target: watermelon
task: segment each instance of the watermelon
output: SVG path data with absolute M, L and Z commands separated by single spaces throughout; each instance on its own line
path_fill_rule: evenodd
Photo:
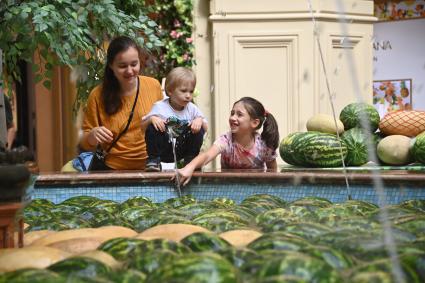
M 337 271 L 324 261 L 318 258 L 301 253 L 291 251 L 279 257 L 275 257 L 265 260 L 258 272 L 258 276 L 260 280 L 268 277 L 280 275 L 292 275 L 300 277 L 308 282 L 325 282 L 329 283 L 338 282 L 342 282 L 342 281 Z
M 85 207 L 90 206 L 94 203 L 100 200 L 99 198 L 92 196 L 77 196 L 66 199 L 59 204 L 66 205 L 81 207 Z
M 357 267 L 352 271 L 352 276 L 355 277 L 359 273 L 368 272 L 372 272 L 374 273 L 379 272 L 392 273 L 393 269 L 393 265 L 390 259 L 378 259 L 364 264 Z M 419 273 L 415 272 L 414 268 L 412 268 L 411 263 L 413 261 L 407 260 L 403 260 L 399 260 L 405 281 L 405 282 L 409 282 L 416 283 L 423 282 L 423 280 L 420 280 Z M 378 279 L 382 279 L 379 277 L 377 277 Z M 378 282 L 383 282 L 381 281 L 375 281 Z M 357 282 L 362 282 L 361 280 Z M 371 282 L 370 280 L 366 282 Z M 395 280 L 391 282 L 396 282 Z M 384 278 L 386 277 L 381 277 Z
M 372 138 L 373 140 L 371 144 L 375 149 L 376 145 L 374 144 L 374 140 L 372 135 L 368 135 L 366 131 L 356 127 L 344 132 L 341 136 L 342 140 L 344 141 L 347 146 L 347 156 L 344 163 L 348 166 L 360 166 L 365 164 L 369 161 L 368 150 L 368 139 Z
M 193 196 L 189 195 L 185 195 L 180 197 L 167 199 L 162 205 L 171 207 L 176 208 L 187 204 L 194 203 L 197 201 Z
M 178 258 L 178 254 L 170 250 L 151 250 L 135 255 L 133 254 L 128 257 L 126 267 L 134 269 L 142 272 L 145 274 L 149 274 L 156 270 L 162 265 L 168 265 L 170 261 L 174 261 Z
M 279 147 L 279 152 L 282 159 L 288 164 L 301 166 L 304 164 L 296 158 L 298 154 L 294 152 L 293 144 L 293 140 L 297 137 L 302 135 L 305 133 L 300 132 L 296 132 L 290 134 L 286 137 L 281 140 Z
M 291 212 L 290 210 L 283 208 L 277 208 L 275 209 L 269 210 L 259 214 L 257 216 L 255 219 L 256 225 L 262 227 L 266 227 L 273 223 L 275 221 L 279 219 L 286 219 L 291 218 L 296 219 L 296 215 Z
M 131 256 L 143 256 L 145 253 L 153 251 L 168 250 L 173 252 L 177 254 L 186 254 L 191 252 L 190 248 L 181 243 L 165 239 L 152 239 L 154 240 L 144 241 L 136 246 L 135 248 L 130 251 Z
M 414 199 L 412 200 L 406 200 L 399 204 L 399 206 L 404 208 L 416 210 L 419 212 L 425 213 L 425 199 Z
M 350 268 L 354 266 L 354 261 L 352 257 L 336 249 L 330 247 L 324 246 L 310 246 L 302 250 L 304 254 L 305 253 L 311 256 L 321 259 L 327 263 L 335 269 L 340 270 Z
M 270 233 L 267 233 L 250 243 L 247 247 L 248 248 L 258 252 L 266 250 L 289 250 L 296 251 L 300 250 L 308 245 L 308 242 L 301 238 L 297 236 L 286 233 L 280 232 L 274 232 Z
M 285 207 L 287 204 L 287 202 L 283 200 L 279 197 L 273 195 L 267 194 L 256 194 L 249 196 L 244 199 L 241 204 L 251 203 L 254 202 L 254 203 L 259 202 L 269 202 L 271 205 L 279 207 Z
M 65 278 L 58 274 L 54 272 L 47 269 L 26 268 L 24 269 L 20 269 L 15 271 L 11 271 L 6 273 L 0 274 L 0 282 L 3 283 L 15 282 L 16 283 L 25 283 L 29 282 L 34 283 L 63 283 L 67 282 Z
M 49 266 L 48 269 L 64 276 L 68 276 L 73 277 L 73 276 L 85 278 L 102 277 L 107 278 L 111 270 L 108 266 L 101 262 L 92 258 L 84 257 L 72 257 L 61 261 Z
M 245 264 L 250 261 L 259 257 L 259 255 L 255 252 L 249 249 L 244 248 L 242 249 L 231 248 L 220 251 L 220 255 L 224 257 L 235 266 L 235 267 L 240 268 Z
M 332 202 L 325 198 L 311 196 L 307 196 L 307 197 L 300 198 L 290 203 L 291 206 L 299 206 L 305 208 L 309 210 L 314 211 L 319 208 L 331 207 L 332 206 Z
M 422 133 L 417 136 L 416 136 L 414 144 L 412 148 L 412 155 L 414 159 L 418 162 L 425 164 L 425 132 L 422 132 Z
M 130 207 L 143 207 L 147 206 L 149 207 L 153 207 L 155 206 L 149 198 L 141 196 L 136 196 L 138 197 L 133 197 L 128 199 L 120 204 L 120 209 L 123 210 Z
M 342 166 L 343 161 L 347 155 L 347 148 L 344 141 L 340 140 L 333 134 L 321 133 L 316 133 L 310 136 L 302 141 L 298 140 L 295 141 L 295 151 L 300 153 L 303 160 L 307 166 L 320 167 L 337 167 Z
M 125 260 L 127 257 L 128 253 L 135 249 L 138 245 L 143 245 L 146 241 L 144 240 L 132 238 L 128 238 L 118 237 L 119 238 L 114 238 L 103 243 L 98 247 L 98 249 L 107 253 L 114 257 L 115 259 L 120 260 Z
M 145 282 L 146 278 L 145 274 L 137 270 L 131 269 L 127 269 L 125 270 L 120 270 L 111 274 L 110 275 L 111 280 L 114 282 L 119 283 L 138 283 Z
M 343 108 L 340 114 L 339 119 L 343 122 L 345 131 L 355 127 L 364 128 L 363 126 L 367 123 L 369 127 L 369 131 L 372 133 L 376 131 L 378 128 L 380 120 L 379 112 L 375 108 L 374 106 L 364 103 L 351 103 Z M 366 119 L 362 122 L 362 119 Z
M 184 283 L 188 282 L 199 283 L 235 283 L 240 282 L 240 276 L 237 270 L 229 261 L 217 254 L 209 253 L 192 253 L 170 262 L 169 264 L 161 266 L 149 275 L 146 282 L 151 283 L 163 282 Z
M 355 283 L 391 283 L 395 282 L 393 279 L 392 273 L 390 272 L 378 271 L 364 271 L 360 272 L 357 272 L 353 274 L 350 278 L 350 282 Z
M 283 160 L 289 164 L 299 166 L 307 166 L 302 150 L 304 146 L 304 141 L 309 139 L 310 137 L 321 133 L 314 131 L 309 131 L 307 132 L 299 132 L 293 133 L 289 135 L 281 141 L 279 148 L 280 155 Z
M 212 251 L 216 252 L 232 248 L 232 245 L 228 242 L 215 234 L 202 232 L 198 232 L 190 235 L 181 240 L 181 243 L 185 245 L 195 252 Z
M 287 225 L 283 231 L 292 234 L 299 236 L 307 240 L 314 240 L 314 239 L 319 237 L 324 234 L 329 233 L 332 229 L 324 225 L 318 223 L 314 223 L 304 222 L 302 223 L 296 223 L 288 225 Z

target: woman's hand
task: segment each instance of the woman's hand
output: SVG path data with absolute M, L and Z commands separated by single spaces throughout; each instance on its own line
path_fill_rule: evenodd
M 190 125 L 192 133 L 196 134 L 197 133 L 199 132 L 203 124 L 203 119 L 202 117 L 198 117 L 194 119 L 193 119 Z
M 166 128 L 166 121 L 157 116 L 151 116 L 151 122 L 154 127 L 157 131 L 164 132 L 165 132 Z
M 91 130 L 88 137 L 88 141 L 90 145 L 94 146 L 98 144 L 109 143 L 113 142 L 113 134 L 110 130 L 103 126 L 99 126 L 101 127 L 96 127 Z

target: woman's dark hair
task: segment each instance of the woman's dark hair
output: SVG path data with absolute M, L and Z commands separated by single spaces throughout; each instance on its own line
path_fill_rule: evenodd
M 279 144 L 279 134 L 277 122 L 272 114 L 265 110 L 264 106 L 257 100 L 251 97 L 243 97 L 234 103 L 234 105 L 237 103 L 242 102 L 251 118 L 252 119 L 259 119 L 260 123 L 256 129 L 263 127 L 261 135 L 262 139 L 268 147 L 275 150 Z
M 142 61 L 143 53 L 141 49 L 134 40 L 129 37 L 125 36 L 120 36 L 115 38 L 111 41 L 107 51 L 107 57 L 102 88 L 102 97 L 105 110 L 108 115 L 111 115 L 118 112 L 122 106 L 120 94 L 120 85 L 118 80 L 115 76 L 110 66 L 111 66 L 117 54 L 125 51 L 132 47 L 138 51 L 139 56 L 139 60 Z

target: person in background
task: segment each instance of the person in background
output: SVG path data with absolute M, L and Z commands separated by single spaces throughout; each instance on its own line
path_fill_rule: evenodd
M 184 67 L 177 67 L 170 71 L 165 81 L 165 92 L 168 97 L 161 101 L 155 104 L 149 114 L 144 117 L 142 123 L 142 128 L 146 130 L 146 139 L 148 158 L 146 167 L 146 171 L 161 171 L 161 162 L 174 162 L 174 154 L 167 127 L 172 123 L 182 123 L 187 125 L 178 136 L 176 140 L 176 154 L 177 160 L 183 159 L 186 165 L 199 154 L 203 141 L 204 134 L 207 130 L 207 122 L 204 116 L 200 110 L 192 101 L 196 83 L 196 76 L 192 70 Z
M 268 169 L 277 170 L 277 164 L 276 159 L 277 155 L 276 150 L 279 144 L 279 135 L 277 122 L 271 113 L 267 112 L 262 104 L 254 98 L 248 97 L 243 97 L 234 103 L 229 119 L 230 131 L 220 136 L 208 150 L 199 155 L 183 168 L 178 170 L 180 177 L 179 181 L 185 186 L 190 180 L 194 170 L 205 165 L 215 158 L 217 155 L 221 154 L 221 165 L 222 169 Z M 261 135 L 256 131 L 262 128 Z
M 120 36 L 111 41 L 107 51 L 107 58 L 103 80 L 101 84 L 93 89 L 88 99 L 82 126 L 83 134 L 79 144 L 80 148 L 86 151 L 92 151 L 99 145 L 105 150 L 125 127 L 127 123 L 138 89 L 139 95 L 134 111 L 134 115 L 128 129 L 122 136 L 107 155 L 105 161 L 107 168 L 118 170 L 144 170 L 147 157 L 144 132 L 140 127 L 140 121 L 151 109 L 154 103 L 163 98 L 160 84 L 156 79 L 139 75 L 141 67 L 142 50 L 133 39 L 125 36 Z

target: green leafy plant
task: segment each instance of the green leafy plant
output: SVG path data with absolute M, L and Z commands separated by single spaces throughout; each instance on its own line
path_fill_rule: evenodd
M 73 110 L 78 110 L 81 105 L 85 103 L 90 90 L 98 83 L 103 71 L 106 47 L 104 43 L 114 36 L 123 34 L 135 38 L 145 50 L 152 51 L 161 46 L 161 42 L 157 35 L 157 24 L 146 15 L 147 9 L 139 9 L 125 12 L 119 8 L 122 2 L 126 2 L 127 8 L 129 4 L 140 3 L 145 1 L 82 0 L 1 0 L 0 5 L 0 48 L 3 53 L 3 67 L 2 78 L 6 84 L 21 80 L 20 71 L 18 66 L 19 60 L 23 60 L 31 64 L 35 75 L 35 82 L 42 82 L 45 87 L 50 89 L 54 66 L 67 65 L 73 70 L 73 76 L 77 84 L 77 97 Z M 38 57 L 40 64 L 34 64 L 34 56 Z
M 193 0 L 155 0 L 150 7 L 149 16 L 158 23 L 158 36 L 164 45 L 154 52 L 155 56 L 148 61 L 145 73 L 155 77 L 159 80 L 166 76 L 171 69 L 178 66 L 192 67 L 195 63 L 194 56 L 194 48 L 192 35 L 193 25 Z

